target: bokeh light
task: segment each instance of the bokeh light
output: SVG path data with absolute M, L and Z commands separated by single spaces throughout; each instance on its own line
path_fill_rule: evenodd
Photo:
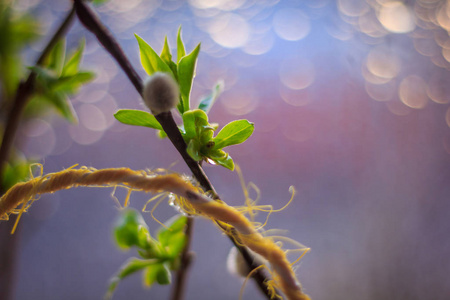
M 428 101 L 426 90 L 426 84 L 424 80 L 420 77 L 415 75 L 410 75 L 402 80 L 399 86 L 399 97 L 404 104 L 412 108 L 419 109 L 425 107 Z
M 376 47 L 371 50 L 368 55 L 366 64 L 368 71 L 377 77 L 388 79 L 391 79 L 397 76 L 400 70 L 401 66 L 400 60 L 397 55 L 386 47 Z
M 226 48 L 236 48 L 241 47 L 246 44 L 249 37 L 249 26 L 244 18 L 236 14 L 232 13 L 226 13 L 228 14 L 223 14 L 215 18 L 209 29 L 209 31 L 213 40 L 220 45 Z
M 287 87 L 291 89 L 297 90 L 304 89 L 311 85 L 315 79 L 315 69 L 313 64 L 309 60 L 300 58 L 287 58 L 280 66 L 279 75 L 281 82 Z
M 415 23 L 414 16 L 410 8 L 403 3 L 399 1 L 394 1 L 390 2 L 387 2 L 383 4 L 379 11 L 379 19 L 381 24 L 389 31 L 395 33 L 404 33 L 411 32 L 415 27 Z
M 299 9 L 279 9 L 275 14 L 273 20 L 273 25 L 275 33 L 281 38 L 290 41 L 296 41 L 300 40 L 304 38 L 309 34 L 310 30 L 310 22 L 308 16 Z

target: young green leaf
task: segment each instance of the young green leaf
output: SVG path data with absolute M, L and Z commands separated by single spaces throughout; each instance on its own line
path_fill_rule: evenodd
M 190 94 L 193 82 L 195 75 L 195 69 L 198 56 L 200 49 L 200 43 L 198 45 L 190 54 L 183 57 L 179 60 L 178 65 L 177 72 L 178 76 L 178 80 L 180 87 L 181 98 L 183 99 L 183 106 L 180 112 L 181 114 L 190 109 L 189 100 Z
M 163 263 L 161 268 L 160 269 L 157 274 L 157 279 L 156 277 L 157 282 L 161 285 L 167 285 L 171 283 L 171 275 L 169 267 L 167 263 Z
M 178 77 L 177 72 L 177 64 L 175 64 L 172 60 L 172 55 L 170 52 L 170 48 L 168 42 L 167 36 L 166 35 L 163 48 L 160 56 L 163 61 L 169 66 L 173 74 L 175 79 L 177 80 Z
M 25 157 L 21 157 L 14 159 L 10 159 L 10 161 L 6 164 L 3 172 L 3 176 L 1 176 L 2 180 L 2 186 L 6 191 L 11 187 L 18 182 L 23 181 L 29 176 L 29 172 L 30 168 L 29 166 L 29 162 L 26 161 Z
M 164 45 L 160 56 L 163 61 L 167 64 L 169 64 L 169 62 L 172 62 L 172 56 L 170 51 L 170 47 L 169 46 L 167 36 L 165 36 Z
M 143 276 L 145 286 L 150 287 L 157 281 L 157 277 L 160 270 L 164 268 L 162 263 L 155 263 L 145 268 Z
M 186 235 L 182 232 L 178 232 L 171 235 L 169 241 L 167 248 L 166 246 L 167 255 L 173 260 L 177 258 L 181 253 L 186 243 Z
M 148 228 L 140 213 L 133 209 L 129 209 L 124 211 L 119 220 L 118 224 L 114 230 L 114 236 L 117 243 L 120 248 L 124 249 L 128 249 L 133 246 L 144 247 L 145 249 L 147 242 L 143 240 L 142 234 L 147 234 L 149 239 L 151 238 L 148 232 Z M 146 232 L 142 232 L 141 227 L 146 228 Z
M 47 68 L 54 71 L 56 75 L 60 75 L 62 71 L 64 65 L 65 53 L 65 39 L 61 39 L 54 47 L 48 56 L 46 60 L 43 65 L 48 67 Z
M 67 61 L 64 66 L 61 75 L 64 76 L 69 76 L 77 74 L 79 69 L 79 66 L 81 62 L 84 49 L 85 45 L 85 41 L 86 40 L 82 39 L 77 49 Z
M 188 143 L 186 150 L 186 151 L 191 157 L 193 159 L 196 161 L 198 161 L 202 160 L 203 157 L 200 152 L 200 146 L 199 142 L 195 139 L 191 139 Z
M 167 136 L 166 132 L 164 130 L 160 130 L 157 132 L 157 136 L 162 139 L 166 138 Z
M 94 79 L 96 75 L 92 72 L 84 71 L 86 72 L 79 72 L 73 75 L 68 75 L 60 77 L 49 86 L 49 88 L 56 92 L 63 92 L 69 94 L 75 94 L 82 85 Z
M 141 62 L 144 68 L 148 75 L 152 75 L 154 73 L 158 71 L 163 72 L 170 74 L 174 76 L 170 68 L 158 55 L 142 38 L 135 34 L 135 36 L 138 42 L 140 50 L 140 54 Z
M 234 171 L 235 166 L 234 163 L 233 158 L 232 160 L 231 156 L 227 155 L 226 157 L 219 158 L 214 160 L 216 163 L 232 171 Z
M 231 170 L 232 172 L 234 169 L 234 163 L 230 155 L 224 151 L 220 149 L 212 149 L 207 152 L 207 157 L 214 162 Z
M 198 109 L 200 109 L 208 113 L 218 97 L 223 90 L 224 85 L 223 81 L 218 81 L 220 82 L 217 82 L 212 91 L 211 94 L 210 94 L 202 99 L 199 104 Z
M 110 284 L 108 288 L 107 293 L 105 296 L 105 299 L 111 299 L 114 292 L 119 282 L 124 278 L 136 272 L 144 269 L 149 266 L 153 264 L 155 262 L 152 260 L 143 260 L 135 258 L 131 258 L 122 265 L 117 275 L 116 275 L 110 280 Z
M 139 126 L 143 126 L 153 128 L 159 130 L 163 130 L 161 124 L 156 120 L 155 116 L 148 112 L 139 110 L 126 109 L 122 109 L 117 111 L 114 115 L 115 118 L 122 123 L 130 125 Z
M 37 98 L 42 99 L 47 101 L 52 104 L 52 105 L 65 119 L 74 124 L 78 124 L 78 118 L 76 113 L 71 102 L 64 93 L 58 92 L 49 92 Z
M 254 130 L 254 124 L 246 120 L 236 120 L 231 122 L 224 126 L 213 140 L 215 142 L 214 149 L 221 149 L 228 146 L 242 143 L 243 142 L 250 137 Z
M 167 285 L 171 283 L 171 274 L 168 265 L 165 263 L 156 263 L 147 267 L 144 272 L 144 282 L 147 287 L 150 287 L 155 281 L 159 283 L 157 284 L 163 285 Z
M 187 219 L 187 217 L 183 215 L 177 215 L 165 222 L 165 226 L 160 228 L 157 233 L 158 239 L 164 247 L 168 245 L 170 240 L 170 236 L 178 232 L 182 232 L 184 229 L 186 225 Z
M 193 110 L 191 110 L 184 112 L 182 116 L 183 120 L 184 130 L 185 130 L 184 137 L 186 141 L 187 141 L 196 137 L 200 132 L 199 128 L 202 126 L 209 126 L 208 119 L 208 117 L 204 111 L 197 109 Z
M 181 37 L 181 25 L 178 30 L 177 37 L 177 65 L 183 56 L 184 57 L 186 55 L 185 51 L 185 47 Z
M 184 130 L 185 132 L 184 137 L 187 141 L 194 138 L 196 135 L 196 130 L 195 115 L 193 111 L 187 111 L 182 115 Z

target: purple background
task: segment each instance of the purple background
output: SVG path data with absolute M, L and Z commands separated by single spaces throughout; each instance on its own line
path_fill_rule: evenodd
M 202 43 L 192 97 L 194 103 L 220 79 L 225 81 L 225 91 L 211 111 L 209 119 L 222 125 L 242 117 L 255 123 L 255 133 L 245 144 L 228 148 L 230 154 L 243 171 L 246 181 L 254 182 L 261 191 L 261 203 L 281 207 L 289 200 L 289 186 L 294 185 L 299 193 L 287 210 L 272 214 L 265 229 L 288 229 L 280 234 L 298 241 L 312 249 L 299 263 L 297 273 L 306 291 L 314 299 L 450 299 L 450 237 L 450 153 L 450 94 L 445 92 L 449 86 L 450 12 L 445 1 L 359 1 L 355 0 L 285 1 L 218 0 L 212 1 L 117 1 L 97 8 L 99 15 L 115 34 L 135 67 L 144 75 L 133 33 L 137 33 L 159 52 L 166 34 L 173 48 L 178 25 L 182 25 L 187 50 L 191 51 L 198 42 Z M 102 299 L 109 279 L 133 252 L 120 252 L 112 242 L 112 227 L 119 213 L 108 189 L 80 188 L 43 196 L 21 220 L 19 259 L 15 299 Z M 75 46 L 83 35 L 87 43 L 84 68 L 96 71 L 99 77 L 72 101 L 81 121 L 79 126 L 69 125 L 58 117 L 26 123 L 20 131 L 23 152 L 43 161 L 45 174 L 78 164 L 96 167 L 169 168 L 178 172 L 189 172 L 168 140 L 159 140 L 152 129 L 126 126 L 114 120 L 112 115 L 117 108 L 142 108 L 138 95 L 115 63 L 86 31 L 77 22 L 68 36 L 68 45 Z M 237 299 L 243 281 L 226 272 L 226 256 L 232 244 L 208 220 L 199 220 L 195 224 L 193 246 L 197 256 L 189 277 L 186 299 Z M 237 174 L 220 167 L 206 166 L 205 170 L 222 198 L 232 205 L 242 205 L 244 200 Z M 70 1 L 17 1 L 19 7 L 32 10 L 44 24 L 44 30 L 52 32 Z M 143 289 L 138 274 L 119 283 L 115 299 L 168 299 L 170 287 L 153 286 L 150 291 Z M 176 213 L 170 206 L 163 204 L 156 211 L 157 218 L 164 221 Z M 132 193 L 132 207 L 141 208 L 150 195 Z M 246 288 L 244 299 L 263 299 L 250 282 Z M 41 43 L 30 48 L 28 60 L 32 61 L 41 47 Z M 160 226 L 146 215 L 151 231 Z M 117 197 L 123 201 L 126 192 L 118 190 Z

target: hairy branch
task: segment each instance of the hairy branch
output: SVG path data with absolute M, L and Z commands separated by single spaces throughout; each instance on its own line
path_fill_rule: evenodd
M 280 288 L 288 300 L 311 300 L 308 296 L 304 294 L 290 263 L 287 259 L 284 250 L 269 237 L 264 237 L 246 217 L 237 209 L 222 202 L 216 201 L 198 192 L 194 186 L 177 174 L 159 175 L 141 170 L 137 171 L 126 168 L 97 169 L 82 167 L 78 169 L 70 169 L 34 178 L 26 182 L 15 184 L 0 200 L 0 219 L 8 218 L 11 212 L 20 214 L 28 208 L 38 194 L 53 193 L 60 190 L 81 186 L 108 186 L 113 187 L 119 185 L 124 186 L 132 190 L 157 193 L 162 192 L 168 192 L 176 195 L 175 204 L 183 211 L 188 214 L 206 217 L 218 223 L 222 223 L 222 228 L 233 229 L 242 244 L 248 247 L 269 262 L 275 275 L 273 279 L 274 284 Z M 305 253 L 310 249 L 300 249 Z M 21 203 L 23 208 L 16 209 Z

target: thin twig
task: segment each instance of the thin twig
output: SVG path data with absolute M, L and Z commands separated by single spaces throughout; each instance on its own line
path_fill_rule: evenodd
M 101 22 L 97 16 L 88 5 L 81 0 L 74 0 L 76 10 L 78 17 L 84 26 L 96 36 L 99 41 L 117 62 L 142 97 L 143 87 L 142 80 L 134 69 L 124 53 L 122 49 L 111 33 Z M 169 138 L 187 164 L 194 176 L 205 191 L 209 191 L 213 193 L 213 198 L 219 199 L 218 195 L 200 165 L 189 156 L 186 151 L 186 145 L 170 111 L 155 116 L 163 128 Z M 261 268 L 252 275 L 261 291 L 269 300 L 271 297 L 266 284 L 268 278 L 265 272 Z M 243 256 L 250 270 L 256 269 L 259 265 L 254 263 L 253 255 L 249 253 L 248 249 L 240 245 L 232 235 L 228 237 L 239 250 Z
M 184 298 L 184 294 L 186 282 L 187 272 L 192 262 L 194 254 L 189 251 L 192 238 L 191 238 L 193 226 L 193 218 L 188 216 L 185 230 L 186 240 L 186 244 L 181 254 L 180 261 L 180 266 L 178 272 L 176 273 L 174 285 L 170 299 L 173 300 L 181 300 Z
M 36 72 L 31 71 L 25 82 L 22 81 L 19 86 L 14 101 L 13 106 L 8 116 L 8 120 L 4 132 L 0 149 L 0 182 L 2 182 L 1 177 L 3 173 L 5 165 L 9 158 L 10 153 L 23 111 L 31 96 L 34 90 L 34 86 L 36 78 Z M 45 48 L 36 62 L 36 66 L 41 66 L 55 45 L 67 31 L 72 23 L 75 15 L 75 10 L 72 8 L 60 26 L 46 46 Z
M 3 194 L 5 187 L 2 185 L 4 169 L 9 158 L 19 124 L 25 107 L 33 93 L 36 76 L 35 72 L 30 72 L 28 78 L 20 83 L 17 89 L 12 108 L 9 113 L 0 148 L 0 194 Z M 0 253 L 0 299 L 6 300 L 11 298 L 14 287 L 14 268 L 17 252 L 16 250 L 19 237 L 18 231 L 15 235 L 10 235 L 11 229 L 11 223 L 4 223 L 0 224 L 0 245 L 2 245 Z M 55 45 L 67 31 L 74 20 L 75 12 L 74 8 L 72 8 L 50 40 L 36 62 L 37 66 L 41 65 L 49 54 Z

